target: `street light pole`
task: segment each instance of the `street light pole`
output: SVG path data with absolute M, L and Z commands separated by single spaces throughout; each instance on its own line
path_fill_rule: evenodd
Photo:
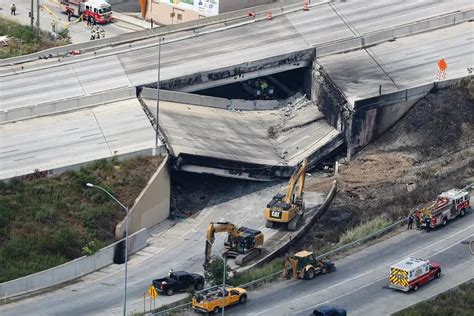
M 104 192 L 111 198 L 116 202 L 126 211 L 125 224 L 125 273 L 124 288 L 123 311 L 123 316 L 126 316 L 127 304 L 127 292 L 128 270 L 128 224 L 129 220 L 128 219 L 129 211 L 127 207 L 121 203 L 121 202 L 105 189 L 100 186 L 95 185 L 91 183 L 89 183 L 85 184 L 89 187 L 97 188 L 103 191 Z
M 159 121 L 159 115 L 160 95 L 160 79 L 161 59 L 161 50 L 162 38 L 160 35 L 159 39 L 158 58 L 158 65 L 157 86 L 157 104 L 156 117 L 155 128 L 156 126 L 155 135 L 155 155 L 159 154 L 158 153 L 158 137 L 159 129 L 158 131 Z
M 222 292 L 223 296 L 222 301 L 222 307 L 221 311 L 223 316 L 225 312 L 225 304 L 226 290 L 225 286 L 226 278 L 226 257 L 221 255 L 217 250 L 216 252 L 220 258 L 223 262 L 223 281 L 222 288 L 223 286 Z M 207 243 L 209 243 L 212 248 L 212 246 L 213 244 L 208 240 L 206 238 Z

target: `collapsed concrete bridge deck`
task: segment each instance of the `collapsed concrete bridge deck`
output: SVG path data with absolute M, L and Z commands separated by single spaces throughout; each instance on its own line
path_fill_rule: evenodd
M 344 143 L 343 135 L 327 123 L 324 117 L 314 104 L 303 96 L 292 98 L 291 103 L 280 108 L 278 101 L 255 101 L 233 100 L 177 93 L 171 93 L 177 98 L 186 99 L 188 103 L 164 101 L 160 101 L 159 118 L 161 131 L 171 155 L 176 158 L 175 167 L 180 170 L 202 173 L 209 173 L 229 177 L 266 180 L 276 177 L 285 177 L 290 175 L 299 162 L 306 158 L 312 166 Z M 151 113 L 156 113 L 156 90 L 146 89 L 142 93 L 143 100 Z

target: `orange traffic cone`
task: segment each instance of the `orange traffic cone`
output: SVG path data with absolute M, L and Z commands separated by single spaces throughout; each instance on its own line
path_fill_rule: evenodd
M 305 0 L 304 3 L 303 7 L 303 11 L 309 11 L 309 4 L 308 0 Z
M 267 13 L 267 20 L 272 20 L 272 13 L 273 12 L 269 11 Z

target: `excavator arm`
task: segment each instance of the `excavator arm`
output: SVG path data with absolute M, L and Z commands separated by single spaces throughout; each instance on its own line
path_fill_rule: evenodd
M 205 249 L 205 260 L 203 265 L 205 270 L 207 269 L 212 253 L 212 248 L 215 238 L 215 233 L 226 232 L 233 237 L 237 237 L 238 235 L 237 227 L 233 224 L 229 222 L 211 222 L 208 226 L 207 231 Z
M 298 168 L 292 175 L 289 181 L 288 189 L 285 196 L 284 201 L 284 202 L 289 204 L 292 203 L 293 196 L 295 192 L 296 187 L 297 188 L 296 197 L 301 198 L 303 193 L 305 178 L 307 167 L 307 159 L 304 159 L 303 161 Z

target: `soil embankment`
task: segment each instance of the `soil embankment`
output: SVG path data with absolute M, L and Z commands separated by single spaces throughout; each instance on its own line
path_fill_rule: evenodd
M 335 177 L 338 181 L 338 192 L 332 204 L 324 216 L 300 242 L 296 247 L 319 249 L 327 248 L 327 242 L 336 243 L 341 233 L 349 228 L 382 215 L 390 220 L 397 220 L 408 214 L 409 210 L 424 202 L 431 200 L 440 192 L 454 188 L 460 188 L 474 181 L 474 101 L 467 88 L 460 87 L 443 90 L 430 94 L 420 101 L 394 126 L 381 137 L 367 147 L 353 160 L 349 162 L 341 161 L 339 172 Z M 323 179 L 307 179 L 306 191 L 325 191 L 329 188 L 334 176 Z

